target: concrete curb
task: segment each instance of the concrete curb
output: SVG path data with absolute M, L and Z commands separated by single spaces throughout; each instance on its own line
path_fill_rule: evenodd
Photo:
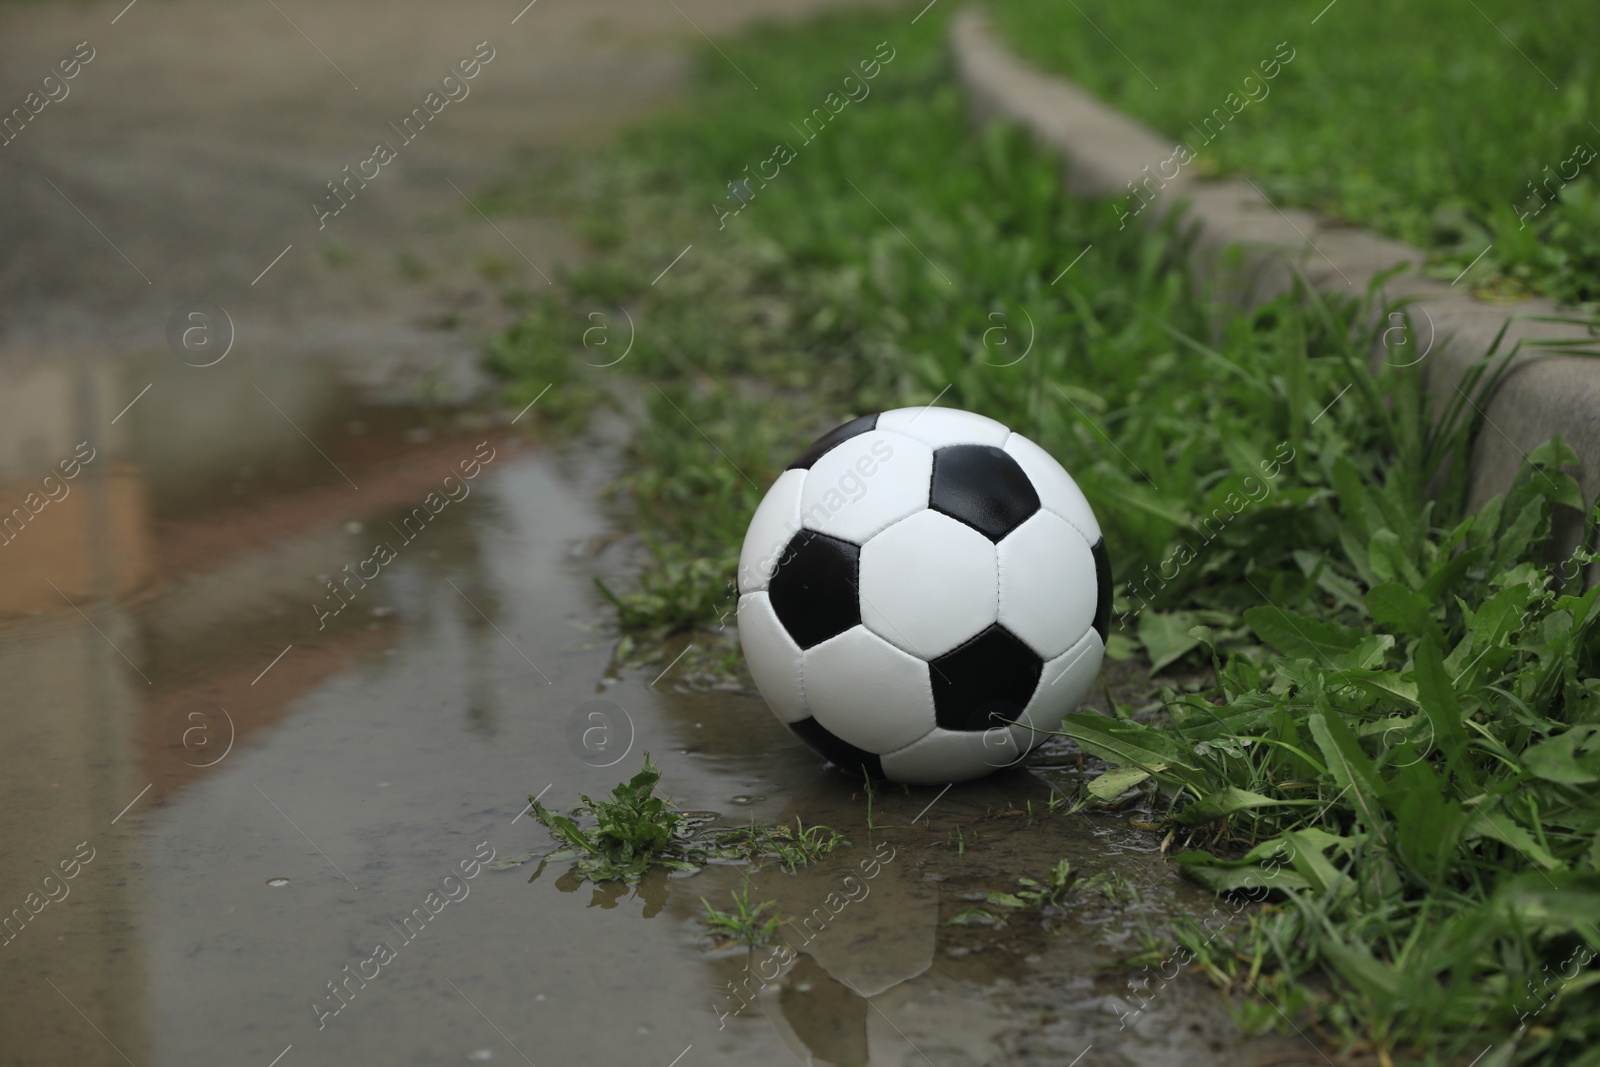
M 1419 338 L 1395 364 L 1420 360 L 1424 386 L 1436 403 L 1449 400 L 1466 370 L 1488 352 L 1501 328 L 1507 329 L 1500 352 L 1514 345 L 1600 344 L 1587 327 L 1536 319 L 1561 314 L 1551 300 L 1531 300 L 1511 306 L 1485 304 L 1461 290 L 1415 273 L 1426 259 L 1423 251 L 1364 229 L 1328 226 L 1307 211 L 1275 208 L 1246 178 L 1200 181 L 1181 169 L 1170 181 L 1160 169 L 1150 210 L 1158 218 L 1185 204 L 1187 220 L 1199 225 L 1192 258 L 1196 273 L 1220 296 L 1246 308 L 1285 291 L 1297 273 L 1325 292 L 1361 296 L 1378 273 L 1404 262 L 1412 266 L 1384 283 L 1382 293 L 1387 299 L 1415 298 L 1410 310 Z M 981 13 L 967 9 L 953 20 L 950 38 L 957 74 L 974 118 L 980 123 L 999 120 L 1021 125 L 1063 160 L 1068 189 L 1085 196 L 1128 196 L 1133 183 L 1155 174 L 1174 153 L 1174 145 L 1065 80 L 1034 71 L 1000 44 Z M 1581 456 L 1576 474 L 1587 502 L 1600 496 L 1600 360 L 1524 347 L 1484 409 L 1487 422 L 1471 455 L 1472 507 L 1507 489 L 1528 452 L 1557 433 Z M 1567 532 L 1574 541 L 1583 517 L 1566 515 Z

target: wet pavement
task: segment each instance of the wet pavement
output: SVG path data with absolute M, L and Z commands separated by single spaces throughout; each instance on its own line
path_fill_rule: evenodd
M 510 166 L 541 162 L 669 99 L 688 69 L 684 44 L 769 12 L 794 13 L 818 4 L 648 3 L 216 5 L 190 0 L 0 6 L 0 90 L 10 102 L 85 38 L 96 56 L 0 156 L 10 206 L 0 224 L 0 756 L 0 1064 L 660 1064 L 1297 1064 L 1322 1060 L 1300 1039 L 1242 1044 L 1205 979 L 1103 972 L 1175 913 L 1211 910 L 1127 817 L 1048 814 L 1049 797 L 1079 773 L 1064 752 L 951 792 L 889 790 L 867 798 L 797 745 L 751 689 L 697 689 L 669 658 L 642 669 L 620 667 L 596 579 L 625 582 L 642 557 L 625 511 L 602 491 L 621 468 L 625 426 L 604 419 L 584 438 L 542 439 L 485 398 L 480 339 L 514 315 L 512 295 L 583 252 L 557 219 L 535 215 L 490 226 L 461 202 Z M 599 889 L 539 863 L 498 864 L 550 845 L 525 798 L 562 809 L 633 774 L 649 751 L 675 804 L 738 824 L 753 818 L 832 825 L 851 842 L 802 873 L 756 872 L 751 899 L 777 899 L 794 961 L 716 947 L 697 918 L 747 878 L 733 865 Z M 499 49 L 474 91 L 324 233 L 308 210 L 309 195 L 478 39 Z M 1138 895 L 1081 901 L 1050 918 L 1015 914 L 1003 929 L 952 921 L 1065 857 L 1087 874 L 1116 870 Z M 172 313 L 202 299 L 215 306 L 197 338 Z
M 583 249 L 551 210 L 492 220 L 479 213 L 491 184 L 513 168 L 536 189 L 564 149 L 603 142 L 622 124 L 675 102 L 706 34 L 872 0 L 520 0 L 267 0 L 219 5 L 208 0 L 100 0 L 89 3 L 0 1 L 0 116 L 22 107 L 25 118 L 0 127 L 0 295 L 0 365 L 170 350 L 170 318 L 198 300 L 218 308 L 187 341 L 197 359 L 228 346 L 276 360 L 305 357 L 328 362 L 371 397 L 467 396 L 484 384 L 474 362 L 482 336 L 514 314 L 500 299 L 541 288 Z

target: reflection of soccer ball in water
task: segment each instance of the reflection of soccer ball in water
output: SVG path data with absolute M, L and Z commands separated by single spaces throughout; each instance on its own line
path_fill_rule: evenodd
M 973 778 L 1018 761 L 1083 700 L 1100 667 L 1112 607 L 1110 570 L 1097 520 L 1071 476 L 1042 448 L 991 419 L 963 411 L 932 407 L 891 411 L 856 419 L 820 437 L 777 479 L 756 511 L 743 544 L 738 575 L 740 638 L 753 678 L 775 714 L 803 741 L 835 765 L 900 782 L 937 783 Z

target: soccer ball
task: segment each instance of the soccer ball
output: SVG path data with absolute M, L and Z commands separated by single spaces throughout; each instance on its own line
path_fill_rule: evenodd
M 977 777 L 1018 761 L 1084 699 L 1100 668 L 1110 619 L 1112 578 L 1096 516 L 1070 475 L 1041 447 L 992 419 L 956 409 L 904 408 L 855 419 L 820 437 L 781 474 L 756 510 L 743 543 L 737 580 L 739 637 L 753 680 L 777 717 L 822 757 L 845 770 L 905 783 L 944 783 Z

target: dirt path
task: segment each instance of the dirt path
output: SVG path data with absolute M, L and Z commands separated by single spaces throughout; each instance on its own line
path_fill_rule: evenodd
M 484 277 L 532 289 L 580 250 L 559 219 L 533 218 L 490 224 L 466 203 L 520 146 L 537 156 L 606 135 L 623 122 L 671 101 L 686 79 L 700 33 L 723 34 L 757 18 L 793 16 L 847 0 L 775 0 L 759 5 L 722 0 L 471 0 L 466 2 L 261 0 L 223 5 L 204 0 L 114 0 L 102 4 L 0 4 L 0 116 L 12 116 L 0 135 L 0 258 L 0 372 L 43 358 L 133 356 L 168 350 L 168 318 L 182 302 L 205 299 L 227 310 L 240 352 L 259 357 L 328 357 L 368 390 L 459 395 L 474 388 L 478 334 L 508 317 Z M 336 179 L 351 199 L 336 215 L 327 183 Z M 471 78 L 441 81 L 476 51 Z M 373 157 L 379 141 L 394 149 L 392 162 Z

